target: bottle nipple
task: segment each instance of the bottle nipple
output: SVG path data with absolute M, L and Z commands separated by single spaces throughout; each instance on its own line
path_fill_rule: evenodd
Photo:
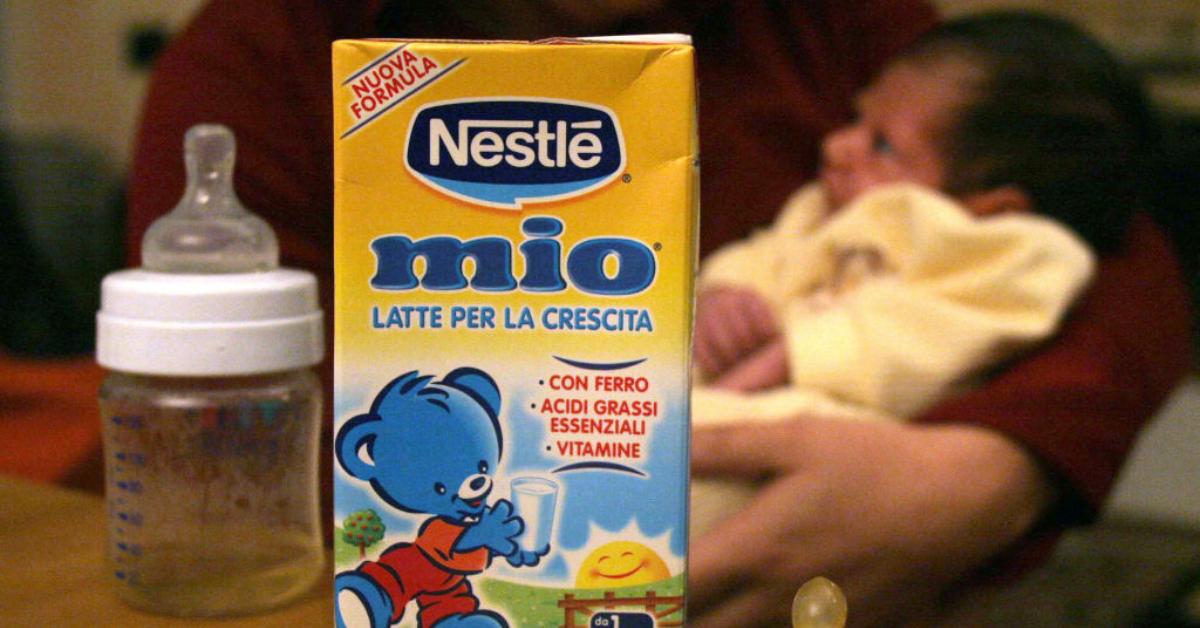
M 243 207 L 233 188 L 233 174 L 235 158 L 235 140 L 231 130 L 219 124 L 200 124 L 189 129 L 185 135 L 184 146 L 187 186 L 182 198 L 173 210 L 153 223 L 143 237 L 142 256 L 143 267 L 147 270 L 172 273 L 237 273 L 272 270 L 278 267 L 278 245 L 274 232 L 266 222 Z

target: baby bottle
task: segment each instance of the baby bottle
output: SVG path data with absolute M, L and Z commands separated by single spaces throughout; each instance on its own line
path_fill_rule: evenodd
M 269 609 L 304 594 L 322 574 L 324 557 L 318 505 L 317 453 L 321 410 L 321 388 L 311 368 L 324 357 L 322 319 L 314 276 L 302 271 L 278 268 L 278 245 L 270 226 L 241 206 L 233 190 L 234 137 L 227 127 L 199 124 L 185 136 L 186 193 L 175 209 L 154 223 L 143 238 L 143 267 L 116 272 L 104 278 L 97 322 L 97 360 L 110 371 L 100 390 L 108 512 L 108 566 L 119 596 L 132 605 L 153 612 L 191 616 L 234 615 Z

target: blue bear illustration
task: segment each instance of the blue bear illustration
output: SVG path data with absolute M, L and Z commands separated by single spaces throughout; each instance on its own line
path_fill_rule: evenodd
M 401 511 L 434 515 L 422 524 L 414 541 L 395 544 L 384 551 L 376 561 L 366 561 L 356 569 L 339 573 L 335 578 L 337 626 L 368 624 L 378 628 L 399 622 L 409 601 L 418 603 L 418 622 L 421 627 L 508 627 L 507 621 L 497 612 L 481 609 L 467 576 L 483 572 L 498 555 L 515 567 L 536 565 L 549 551 L 549 545 L 536 552 L 521 549 L 516 541 L 525 523 L 514 514 L 511 502 L 501 499 L 487 505 L 503 444 L 499 418 L 502 397 L 494 379 L 479 369 L 464 367 L 450 372 L 439 382 L 413 371 L 396 378 L 378 393 L 368 413 L 353 417 L 339 429 L 334 447 L 339 465 L 351 476 L 369 482 L 376 496 Z

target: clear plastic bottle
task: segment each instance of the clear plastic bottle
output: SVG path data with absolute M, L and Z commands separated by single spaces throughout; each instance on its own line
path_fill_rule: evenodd
M 324 555 L 319 512 L 317 462 L 322 399 L 320 383 L 310 368 L 323 358 L 324 349 L 315 278 L 306 272 L 278 268 L 277 243 L 268 225 L 242 208 L 232 188 L 233 136 L 224 126 L 203 125 L 190 129 L 184 142 L 189 185 L 178 207 L 151 226 L 144 241 L 143 268 L 117 272 L 105 278 L 98 321 L 97 358 L 110 372 L 100 391 L 109 518 L 109 564 L 118 595 L 137 608 L 187 617 L 246 614 L 275 607 L 304 594 L 323 574 Z

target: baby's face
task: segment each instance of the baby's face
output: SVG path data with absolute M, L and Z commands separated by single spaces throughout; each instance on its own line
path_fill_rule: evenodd
M 964 96 L 957 79 L 963 69 L 951 63 L 918 63 L 901 61 L 889 67 L 859 95 L 856 102 L 857 120 L 825 137 L 822 149 L 823 162 L 820 174 L 832 206 L 836 210 L 864 192 L 885 184 L 907 182 L 940 188 L 944 180 L 945 164 L 939 141 L 951 122 L 958 106 L 963 103 Z

